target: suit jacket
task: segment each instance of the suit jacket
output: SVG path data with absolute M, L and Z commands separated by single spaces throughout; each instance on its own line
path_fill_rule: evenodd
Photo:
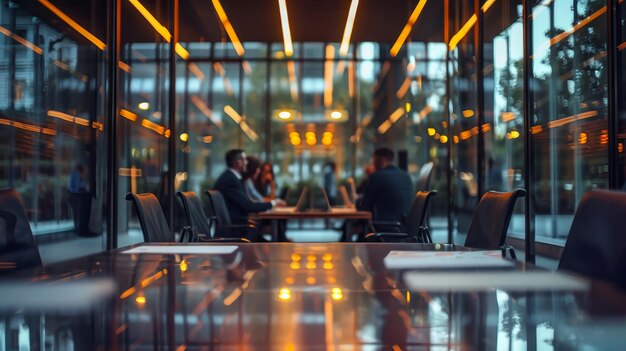
M 214 189 L 220 192 L 224 198 L 230 216 L 233 223 L 238 224 L 246 224 L 247 222 L 249 213 L 255 213 L 265 211 L 272 208 L 272 204 L 269 202 L 253 202 L 249 197 L 246 192 L 242 182 L 231 170 L 227 169 L 220 176 L 217 180 L 214 186 Z
M 373 220 L 392 221 L 402 221 L 404 216 L 410 208 L 413 197 L 413 185 L 408 173 L 393 165 L 388 166 L 375 172 L 369 176 L 362 199 L 357 205 L 358 209 L 372 212 Z

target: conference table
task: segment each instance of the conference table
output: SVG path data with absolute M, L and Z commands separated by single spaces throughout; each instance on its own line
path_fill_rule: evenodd
M 504 266 L 475 268 L 395 268 L 390 257 L 398 253 L 400 266 L 419 262 L 404 255 L 435 255 L 439 257 L 478 253 L 456 245 L 391 243 L 261 243 L 257 244 L 140 244 L 48 266 L 39 271 L 22 272 L 3 278 L 0 288 L 0 323 L 7 331 L 5 340 L 38 349 L 54 344 L 55 349 L 98 350 L 538 350 L 566 349 L 617 350 L 626 346 L 626 311 L 624 294 L 608 285 L 579 278 L 550 273 L 522 263 L 499 259 Z M 548 287 L 529 279 L 529 285 L 517 284 L 533 273 L 554 275 Z M 501 280 L 502 276 L 510 277 L 511 283 Z M 447 281 L 443 288 L 435 282 Z
M 345 233 L 351 233 L 348 237 L 342 236 L 342 241 L 350 241 L 351 237 L 354 232 L 354 227 L 357 222 L 363 223 L 363 227 L 364 231 L 368 229 L 367 226 L 372 220 L 372 214 L 368 211 L 361 211 L 354 208 L 340 208 L 334 207 L 327 211 L 318 209 L 313 209 L 302 211 L 295 211 L 294 207 L 289 208 L 278 208 L 273 210 L 250 214 L 248 218 L 258 221 L 266 221 L 271 223 L 271 232 L 274 242 L 278 236 L 279 222 L 286 222 L 295 220 L 314 219 L 324 219 L 322 220 L 336 219 L 345 220 Z M 361 235 L 364 236 L 366 233 L 362 231 Z

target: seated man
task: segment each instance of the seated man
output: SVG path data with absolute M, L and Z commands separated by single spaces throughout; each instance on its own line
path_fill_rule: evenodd
M 242 180 L 242 174 L 246 172 L 247 160 L 245 152 L 239 149 L 234 149 L 226 152 L 225 159 L 228 169 L 223 172 L 217 180 L 213 189 L 220 192 L 224 198 L 231 219 L 234 224 L 248 224 L 248 213 L 256 213 L 268 210 L 275 206 L 284 206 L 284 201 L 278 199 L 265 202 L 255 202 L 250 199 L 245 190 Z
M 357 204 L 358 209 L 372 212 L 372 217 L 374 221 L 403 221 L 403 218 L 409 209 L 414 195 L 412 182 L 407 172 L 399 168 L 393 164 L 394 153 L 390 148 L 382 147 L 375 150 L 373 157 L 373 163 L 375 170 L 368 178 L 363 194 L 362 198 Z M 376 231 L 386 231 L 391 229 L 381 227 L 376 227 Z

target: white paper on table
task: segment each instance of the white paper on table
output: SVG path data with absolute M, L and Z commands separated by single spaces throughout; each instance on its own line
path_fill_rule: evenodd
M 410 290 L 419 291 L 455 292 L 476 291 L 483 291 L 495 289 L 510 291 L 561 291 L 588 290 L 589 282 L 583 279 L 560 273 L 548 271 L 476 271 L 466 272 L 454 271 L 434 272 L 407 272 L 404 276 L 405 283 Z
M 128 254 L 194 254 L 209 255 L 230 254 L 237 250 L 238 246 L 232 245 L 217 245 L 187 244 L 185 245 L 143 245 L 121 252 Z
M 385 266 L 389 269 L 434 268 L 432 269 L 445 268 L 499 268 L 514 267 L 514 262 L 502 258 L 501 251 L 400 251 L 392 250 L 384 259 Z
M 87 309 L 97 306 L 114 295 L 116 290 L 116 284 L 112 279 L 104 278 L 89 278 L 76 280 L 44 282 L 13 281 L 9 280 L 0 284 L 0 311 L 7 310 L 25 310 L 29 311 L 38 310 L 61 310 L 70 312 L 78 310 Z

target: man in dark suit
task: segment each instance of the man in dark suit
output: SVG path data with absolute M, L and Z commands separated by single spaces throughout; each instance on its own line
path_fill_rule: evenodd
M 409 209 L 413 198 L 413 186 L 410 177 L 406 171 L 402 170 L 393 164 L 394 153 L 390 148 L 382 147 L 375 150 L 373 157 L 373 164 L 376 171 L 370 175 L 361 201 L 356 204 L 358 209 L 372 212 L 373 221 L 401 221 Z M 384 228 L 376 228 L 377 231 L 384 231 Z
M 245 152 L 240 149 L 234 149 L 228 151 L 225 156 L 225 160 L 228 168 L 221 174 L 214 185 L 214 189 L 220 192 L 224 198 L 228 212 L 234 224 L 248 224 L 248 214 L 252 213 L 256 213 L 268 210 L 275 206 L 284 206 L 285 202 L 279 199 L 266 202 L 255 202 L 250 199 L 246 192 L 242 182 L 242 174 L 245 173 L 247 165 L 247 158 Z

